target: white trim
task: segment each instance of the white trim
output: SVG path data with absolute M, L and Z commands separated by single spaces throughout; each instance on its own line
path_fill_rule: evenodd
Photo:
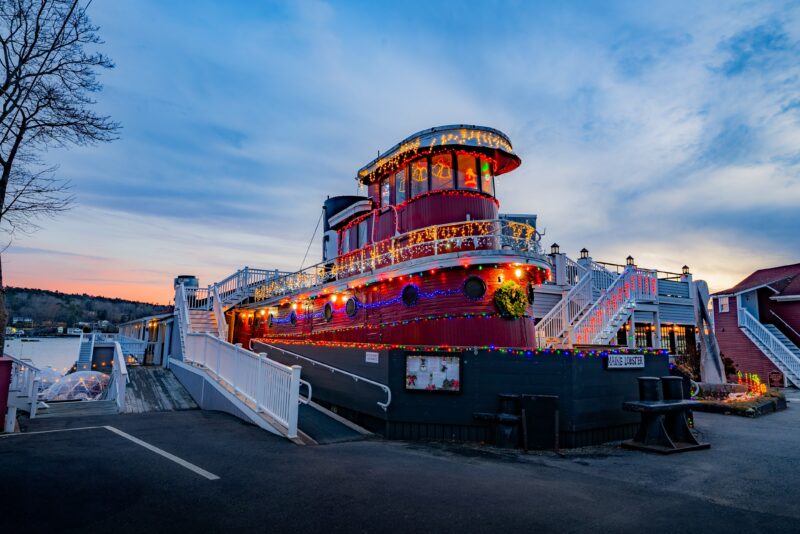
M 334 227 L 351 217 L 362 212 L 369 212 L 372 208 L 372 199 L 365 199 L 352 204 L 346 208 L 332 216 L 328 218 L 328 222 L 331 227 Z
M 768 297 L 771 299 L 769 300 L 780 301 L 800 301 L 800 295 L 787 295 L 783 296 L 777 295 L 779 296 L 774 296 Z

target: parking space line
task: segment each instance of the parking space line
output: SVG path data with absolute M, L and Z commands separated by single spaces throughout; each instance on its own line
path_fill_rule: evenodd
M 105 426 L 93 426 L 30 432 L 16 433 L 0 435 L 0 438 L 7 438 L 17 436 L 23 436 L 84 430 L 93 429 L 106 429 L 126 439 L 174 462 L 204 477 L 209 480 L 218 480 L 220 477 L 193 464 L 155 446 L 120 430 L 112 426 L 103 425 Z
M 105 426 L 104 428 L 108 429 L 116 434 L 129 440 L 182 466 L 210 480 L 218 480 L 220 477 L 174 455 L 146 442 L 128 434 L 112 426 Z
M 44 431 L 24 432 L 11 433 L 7 434 L 0 435 L 0 438 L 6 438 L 18 436 L 22 436 L 53 433 L 74 431 L 92 429 L 102 429 L 108 427 L 102 426 L 89 426 L 87 427 L 81 427 L 61 429 L 48 430 Z

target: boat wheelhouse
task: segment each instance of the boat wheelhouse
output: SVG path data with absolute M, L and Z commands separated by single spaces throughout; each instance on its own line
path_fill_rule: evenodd
M 368 195 L 333 197 L 324 202 L 323 262 L 301 271 L 277 277 L 255 290 L 253 300 L 234 315 L 232 339 L 247 346 L 252 338 L 259 339 L 337 343 L 370 343 L 396 345 L 530 346 L 536 341 L 529 301 L 535 287 L 550 277 L 550 265 L 539 245 L 540 236 L 532 225 L 499 218 L 494 179 L 521 165 L 506 135 L 491 128 L 459 125 L 428 129 L 409 137 L 359 170 L 356 177 Z

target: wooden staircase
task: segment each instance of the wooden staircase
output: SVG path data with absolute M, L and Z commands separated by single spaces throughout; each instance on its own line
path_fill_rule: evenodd
M 212 310 L 188 309 L 190 333 L 210 333 L 216 336 L 218 333 L 218 326 L 214 312 Z

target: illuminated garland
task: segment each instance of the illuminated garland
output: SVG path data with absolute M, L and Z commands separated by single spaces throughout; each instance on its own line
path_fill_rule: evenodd
M 551 349 L 508 347 L 497 347 L 493 345 L 475 346 L 425 345 L 413 345 L 349 342 L 317 341 L 309 339 L 301 340 L 293 340 L 265 337 L 251 339 L 255 342 L 288 344 L 293 345 L 309 345 L 340 348 L 377 349 L 400 349 L 412 352 L 462 352 L 476 349 L 492 352 L 504 353 L 528 357 L 553 355 L 569 357 L 574 356 L 581 358 L 590 357 L 604 358 L 610 355 L 630 355 L 661 356 L 669 354 L 667 350 L 647 348 L 641 349 L 629 349 L 625 348 L 606 350 L 597 350 L 577 351 L 566 349 Z
M 336 334 L 351 331 L 369 329 L 380 329 L 390 327 L 402 326 L 415 323 L 459 319 L 482 319 L 501 318 L 500 314 L 492 312 L 477 312 L 475 313 L 449 314 L 431 315 L 416 317 L 408 319 L 355 325 L 344 327 L 320 330 L 311 334 Z M 305 333 L 275 333 L 269 334 L 273 337 L 288 338 L 296 337 L 300 335 L 308 335 Z M 533 320 L 533 316 L 525 315 L 524 318 Z

